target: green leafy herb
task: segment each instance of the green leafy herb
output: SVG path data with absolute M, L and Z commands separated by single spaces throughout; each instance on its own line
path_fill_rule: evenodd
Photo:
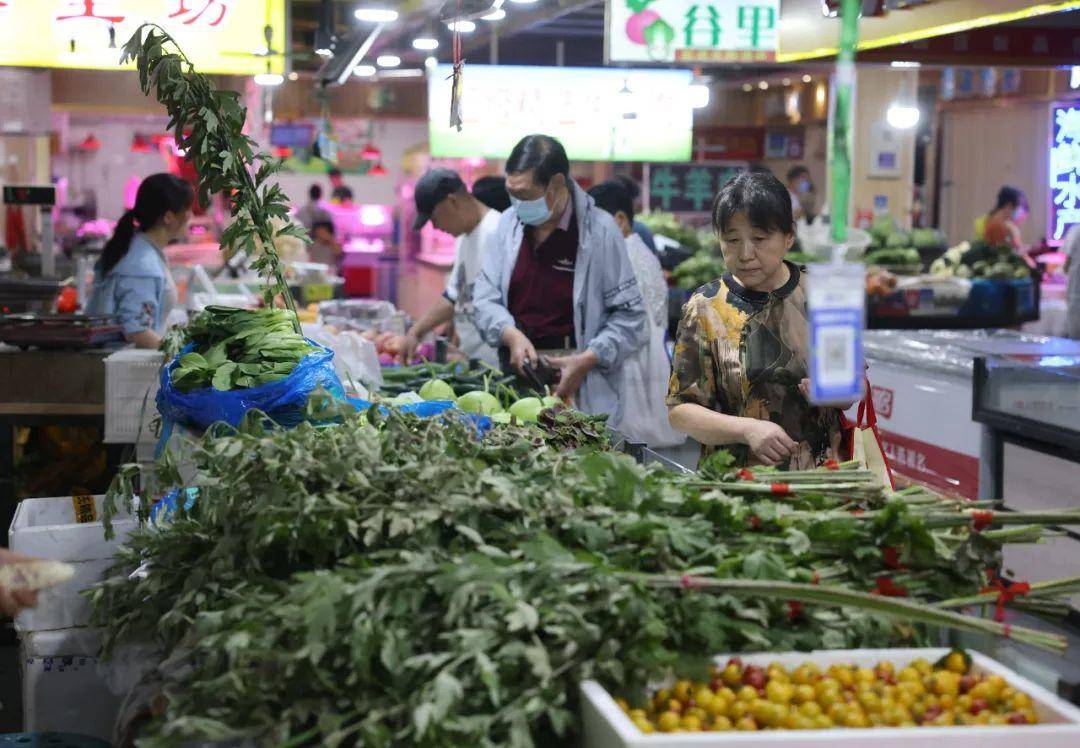
M 256 151 L 256 143 L 243 132 L 247 113 L 236 92 L 216 90 L 205 76 L 198 73 L 171 36 L 156 24 L 141 25 L 124 45 L 120 63 L 135 61 L 143 94 L 153 93 L 169 114 L 168 130 L 173 131 L 178 146 L 186 151 L 199 176 L 197 195 L 201 204 L 206 205 L 211 194 L 224 193 L 228 198 L 233 221 L 222 233 L 221 246 L 228 256 L 242 249 L 255 258 L 251 265 L 267 282 L 263 297 L 269 303 L 280 293 L 293 315 L 294 329 L 300 333 L 294 301 L 283 277 L 281 261 L 274 249 L 275 236 L 291 235 L 306 241 L 307 235 L 303 228 L 284 221 L 289 207 L 285 195 L 278 185 L 269 183 L 269 177 L 281 168 L 281 162 Z M 282 223 L 275 228 L 274 219 Z

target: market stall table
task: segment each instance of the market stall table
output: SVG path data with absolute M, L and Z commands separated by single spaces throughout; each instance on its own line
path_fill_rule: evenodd
M 105 404 L 105 374 L 104 359 L 112 350 L 57 351 L 35 350 L 22 351 L 17 348 L 0 345 L 0 526 L 5 537 L 16 506 L 14 451 L 17 427 L 59 425 L 104 426 Z M 115 465 L 119 454 L 111 453 L 109 463 Z

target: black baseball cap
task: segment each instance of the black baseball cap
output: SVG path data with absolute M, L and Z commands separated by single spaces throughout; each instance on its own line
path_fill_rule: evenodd
M 449 195 L 466 189 L 465 184 L 457 173 L 447 168 L 437 168 L 428 171 L 417 181 L 414 196 L 417 214 L 413 224 L 413 230 L 419 230 L 430 220 L 431 214 L 439 203 Z

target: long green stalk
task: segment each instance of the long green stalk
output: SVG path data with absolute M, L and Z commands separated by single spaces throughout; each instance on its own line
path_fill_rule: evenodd
M 1064 651 L 1068 645 L 1065 637 L 1019 626 L 1008 626 L 994 622 L 953 613 L 936 606 L 929 606 L 890 597 L 857 592 L 835 587 L 784 582 L 673 575 L 621 572 L 615 576 L 629 581 L 662 588 L 685 588 L 690 590 L 728 593 L 734 595 L 755 596 L 822 604 L 855 607 L 888 616 L 915 622 L 1005 637 L 1051 651 Z

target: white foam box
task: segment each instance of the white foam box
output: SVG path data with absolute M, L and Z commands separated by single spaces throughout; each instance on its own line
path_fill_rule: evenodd
M 100 659 L 101 631 L 92 627 L 35 632 L 25 632 L 20 635 L 20 647 L 23 694 L 23 729 L 28 732 L 64 732 L 89 735 L 111 742 L 115 720 L 125 696 L 160 658 L 150 647 L 143 645 L 122 645 L 116 648 L 107 662 Z
M 15 619 L 16 628 L 23 632 L 63 629 L 89 625 L 89 600 L 79 592 L 103 579 L 120 545 L 138 524 L 126 507 L 119 507 L 112 523 L 115 535 L 110 541 L 105 539 L 101 516 L 103 496 L 92 496 L 97 521 L 78 523 L 73 497 L 26 498 L 18 504 L 9 531 L 9 545 L 12 550 L 27 556 L 67 562 L 75 568 L 74 576 L 65 583 L 40 592 L 37 607 L 22 611 Z
M 593 680 L 581 684 L 585 748 L 736 748 L 759 746 L 781 746 L 785 748 L 858 747 L 872 745 L 876 748 L 924 748 L 929 745 L 939 748 L 1072 748 L 1080 747 L 1080 709 L 979 652 L 971 652 L 973 673 L 999 674 L 1011 685 L 1032 698 L 1039 724 L 1020 726 L 879 728 L 875 729 L 779 730 L 756 732 L 655 733 L 646 735 L 637 729 L 604 688 Z M 933 662 L 950 652 L 947 648 L 906 649 L 824 650 L 809 652 L 739 654 L 744 664 L 764 667 L 775 661 L 790 669 L 806 662 L 813 662 L 823 669 L 835 664 L 871 667 L 882 661 L 889 661 L 898 669 L 921 657 Z M 728 654 L 715 658 L 718 665 L 727 663 Z
M 116 352 L 104 359 L 106 371 L 106 405 L 104 442 L 125 444 L 156 441 L 151 425 L 157 414 L 156 397 L 159 386 L 163 355 L 158 351 L 127 348 Z

